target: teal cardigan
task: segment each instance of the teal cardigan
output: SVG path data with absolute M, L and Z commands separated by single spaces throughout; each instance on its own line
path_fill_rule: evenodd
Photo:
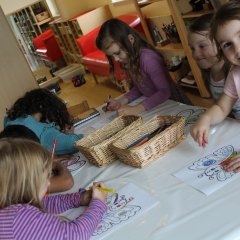
M 40 122 L 35 119 L 30 115 L 28 115 L 28 116 L 15 119 L 16 120 L 10 120 L 7 118 L 4 119 L 4 127 L 8 126 L 9 125 L 22 125 L 30 129 L 36 134 L 39 139 L 42 146 L 43 146 L 51 152 L 52 151 L 53 143 L 56 138 L 57 142 L 57 146 L 56 144 L 55 154 L 58 155 L 66 154 L 70 154 L 74 153 L 78 151 L 75 147 L 75 142 L 83 137 L 82 133 L 78 135 L 71 133 L 64 133 L 57 129 L 56 124 L 54 123 L 46 123 Z

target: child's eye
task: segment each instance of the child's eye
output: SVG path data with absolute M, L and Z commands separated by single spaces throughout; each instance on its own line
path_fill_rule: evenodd
M 206 44 L 203 45 L 198 46 L 200 47 L 198 48 L 203 49 L 209 46 Z
M 225 49 L 231 46 L 231 43 L 229 42 L 225 42 L 227 43 L 223 43 L 221 46 L 222 49 Z

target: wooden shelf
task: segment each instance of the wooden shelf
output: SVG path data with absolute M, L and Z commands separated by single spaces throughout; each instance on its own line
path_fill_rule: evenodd
M 52 19 L 50 10 L 48 8 L 47 3 L 43 0 L 42 1 L 38 1 L 19 10 L 11 14 L 14 20 L 16 26 L 21 34 L 23 40 L 26 46 L 30 46 L 28 48 L 31 54 L 34 54 L 35 50 L 32 40 L 43 32 L 48 28 L 48 23 L 53 20 Z M 36 16 L 40 12 L 44 12 L 46 11 L 50 17 L 47 18 L 42 21 L 38 22 Z M 16 34 L 16 38 L 18 39 L 19 38 Z M 20 41 L 22 41 L 21 38 Z
M 177 55 L 182 57 L 186 57 L 189 69 L 192 73 L 194 77 L 196 83 L 193 85 L 181 83 L 182 86 L 187 87 L 198 89 L 199 92 L 202 97 L 209 97 L 210 95 L 206 87 L 202 78 L 201 72 L 193 58 L 190 50 L 188 44 L 187 34 L 187 30 L 184 21 L 185 18 L 193 18 L 201 16 L 201 15 L 213 12 L 215 10 L 208 10 L 193 12 L 189 12 L 183 15 L 181 12 L 188 12 L 191 6 L 186 10 L 185 6 L 179 6 L 178 0 L 172 0 L 146 1 L 146 6 L 140 7 L 137 0 L 132 0 L 135 4 L 136 9 L 140 16 L 145 16 L 141 20 L 143 25 L 147 26 L 148 22 L 148 33 L 151 33 L 150 40 L 147 38 L 149 42 L 157 42 L 159 37 L 155 32 L 160 32 L 160 38 L 165 39 L 165 32 L 162 32 L 162 28 L 163 24 L 168 25 L 174 22 L 177 31 L 181 42 L 176 44 L 171 43 L 164 46 L 157 44 L 156 49 L 160 51 L 166 59 L 167 63 L 172 61 L 172 57 Z M 184 76 L 179 76 L 178 80 L 179 79 Z M 148 34 L 145 35 L 148 36 Z
M 179 81 L 179 84 L 184 87 L 195 88 L 193 89 L 198 89 L 198 87 L 196 85 L 186 84 Z
M 52 18 L 48 18 L 42 21 L 37 23 L 38 26 L 39 24 L 39 26 L 49 22 L 52 21 Z
M 155 47 L 156 49 L 164 51 L 170 51 L 175 52 L 177 51 L 184 52 L 184 49 L 181 43 L 170 43 L 164 46 L 162 46 L 159 44 Z
M 182 16 L 183 19 L 192 18 L 196 18 L 206 14 L 212 13 L 215 11 L 213 10 L 204 10 L 200 11 L 196 11 L 187 13 L 183 15 Z

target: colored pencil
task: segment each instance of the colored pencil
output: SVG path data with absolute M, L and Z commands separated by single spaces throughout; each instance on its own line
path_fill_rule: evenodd
M 109 192 L 114 193 L 117 191 L 113 188 L 106 188 L 98 187 L 99 190 L 103 192 Z
M 51 157 L 53 161 L 54 158 L 55 151 L 56 149 L 57 141 L 55 138 L 54 141 L 52 150 L 52 154 Z

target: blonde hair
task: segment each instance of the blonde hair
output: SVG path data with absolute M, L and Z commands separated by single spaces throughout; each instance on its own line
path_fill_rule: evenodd
M 38 143 L 25 139 L 16 139 L 6 138 L 0 140 L 0 208 L 3 208 L 13 204 L 30 204 L 39 208 L 42 210 L 41 199 L 39 199 L 39 195 L 42 183 L 46 180 L 46 176 L 50 175 L 52 167 L 52 162 L 50 153 L 46 150 Z

